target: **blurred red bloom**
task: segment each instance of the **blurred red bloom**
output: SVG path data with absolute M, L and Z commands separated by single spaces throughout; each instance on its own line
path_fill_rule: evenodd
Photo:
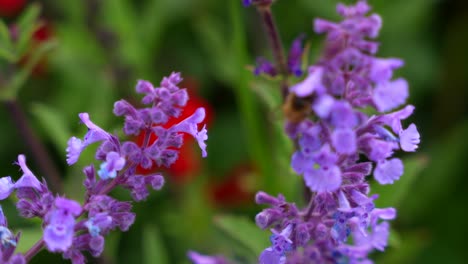
M 52 25 L 49 23 L 45 21 L 41 21 L 41 25 L 37 28 L 32 37 L 33 41 L 33 45 L 32 45 L 31 49 L 35 49 L 39 45 L 44 42 L 50 40 L 53 36 L 54 35 Z M 36 66 L 34 67 L 32 71 L 32 75 L 37 77 L 39 76 L 43 76 L 47 71 L 47 56 L 43 56 Z M 27 54 L 24 59 L 26 60 L 28 58 Z
M 22 9 L 25 5 L 26 1 L 24 0 L 0 0 L 0 16 L 3 17 L 12 17 L 18 14 Z
M 146 174 L 157 171 L 166 171 L 169 175 L 169 179 L 178 184 L 182 184 L 187 182 L 201 170 L 201 160 L 202 158 L 199 149 L 195 147 L 196 143 L 194 138 L 187 134 L 184 134 L 184 143 L 180 149 L 179 157 L 175 163 L 168 168 L 162 167 L 158 167 L 155 163 L 152 168 L 146 170 L 140 167 L 137 168 L 137 173 Z M 185 106 L 181 115 L 177 118 L 171 118 L 164 127 L 168 128 L 178 123 L 193 114 L 197 108 L 204 107 L 206 111 L 205 123 L 209 126 L 213 117 L 213 112 L 211 106 L 203 99 L 197 96 L 198 85 L 195 79 L 186 78 L 180 86 L 186 88 L 189 95 L 189 99 L 186 106 Z M 137 144 L 141 145 L 145 136 L 143 131 L 136 139 Z M 150 138 L 150 144 L 154 142 L 157 138 L 153 133 Z
M 221 182 L 212 184 L 208 186 L 208 193 L 210 201 L 215 205 L 226 207 L 227 206 L 239 206 L 249 204 L 251 204 L 254 198 L 254 189 L 253 184 L 255 180 L 256 171 L 252 164 L 242 164 L 231 170 Z

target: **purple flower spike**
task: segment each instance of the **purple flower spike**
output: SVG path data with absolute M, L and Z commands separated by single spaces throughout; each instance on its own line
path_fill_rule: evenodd
M 55 208 L 50 211 L 45 217 L 46 225 L 44 229 L 44 240 L 46 244 L 48 249 L 53 252 L 64 252 L 71 247 L 73 239 L 74 233 L 75 221 L 75 217 L 81 213 L 81 206 L 77 202 L 63 198 L 59 197 L 55 201 Z
M 102 163 L 98 172 L 98 175 L 104 180 L 116 178 L 117 172 L 123 169 L 126 163 L 125 159 L 118 154 L 120 153 L 114 152 L 109 152 L 106 157 L 106 162 Z

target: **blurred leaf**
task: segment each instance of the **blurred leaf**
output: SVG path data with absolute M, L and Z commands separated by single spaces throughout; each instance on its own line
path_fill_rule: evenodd
M 148 264 L 153 263 L 164 264 L 169 263 L 169 259 L 166 252 L 167 252 L 162 241 L 158 231 L 155 227 L 151 225 L 147 225 L 144 229 L 143 236 L 143 257 L 144 263 Z
M 16 98 L 17 94 L 29 77 L 34 67 L 38 64 L 45 54 L 55 48 L 57 44 L 55 41 L 42 42 L 39 46 L 28 59 L 26 63 L 13 77 L 10 84 L 6 90 L 1 91 L 0 96 L 0 100 L 10 100 Z
M 258 256 L 263 250 L 269 246 L 269 234 L 265 231 L 256 226 L 252 221 L 245 217 L 224 215 L 215 217 L 215 225 L 236 241 L 251 251 L 254 256 Z
M 19 38 L 17 44 L 17 52 L 18 58 L 23 55 L 26 51 L 30 42 L 32 36 L 38 26 L 37 21 L 40 11 L 40 6 L 37 4 L 31 4 L 22 14 L 18 20 L 17 24 L 19 31 Z
M 34 228 L 32 227 L 26 228 L 22 228 L 21 231 L 21 235 L 20 240 L 18 244 L 17 251 L 20 252 L 25 252 L 31 248 L 42 236 L 43 232 L 42 227 L 38 226 Z
M 70 133 L 67 128 L 67 124 L 64 119 L 60 112 L 49 105 L 41 104 L 34 104 L 32 107 L 32 112 L 37 120 L 39 124 L 45 132 L 49 140 L 53 143 L 57 150 L 60 154 L 64 153 Z
M 405 169 L 404 173 L 398 181 L 391 185 L 381 185 L 374 181 L 371 188 L 372 193 L 377 193 L 380 197 L 376 200 L 376 204 L 380 207 L 398 207 L 405 197 L 411 193 L 411 188 L 413 184 L 418 178 L 424 168 L 427 167 L 428 161 L 428 157 L 421 155 L 404 160 L 403 162 Z
M 0 20 L 0 57 L 2 57 L 9 61 L 9 62 L 13 62 L 15 60 L 15 56 L 13 52 L 12 42 L 11 41 L 10 32 L 8 27 L 4 22 L 3 20 Z
M 230 50 L 226 36 L 222 31 L 221 25 L 222 25 L 221 21 L 217 21 L 215 17 L 206 15 L 200 17 L 194 25 L 195 29 L 198 33 L 199 40 L 205 50 L 205 53 L 209 60 L 213 68 L 213 73 L 217 74 L 219 79 L 228 82 L 233 82 L 236 77 L 236 64 L 233 63 L 233 54 Z
M 427 246 L 428 240 L 424 233 L 418 232 L 413 232 L 409 233 L 407 232 L 400 240 L 399 238 L 399 243 L 391 245 L 383 254 L 378 257 L 376 263 L 382 264 L 405 263 L 413 263 L 417 255 L 422 251 L 425 246 Z M 390 243 L 392 239 L 392 235 L 390 237 Z M 395 232 L 390 232 L 392 234 Z
M 465 164 L 468 151 L 468 141 L 465 139 L 468 134 L 468 122 L 459 125 L 451 131 L 434 146 L 429 153 L 430 161 L 427 167 L 422 173 L 422 180 L 412 187 L 411 193 L 417 193 L 417 195 L 412 195 L 411 199 L 407 199 L 401 207 L 401 216 L 407 218 L 416 218 L 424 214 L 428 215 L 433 213 L 434 204 L 447 204 L 441 197 L 452 198 L 454 194 L 453 191 L 459 188 L 458 184 L 461 182 L 466 171 Z

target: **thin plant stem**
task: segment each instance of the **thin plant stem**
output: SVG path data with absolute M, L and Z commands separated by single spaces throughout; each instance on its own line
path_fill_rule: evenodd
M 43 239 L 41 238 L 24 254 L 24 256 L 26 260 L 26 262 L 29 262 L 32 258 L 33 257 L 42 250 L 45 245 L 45 243 Z
M 281 85 L 281 89 L 284 100 L 288 93 L 288 84 L 289 72 L 287 67 L 286 56 L 285 57 L 283 46 L 278 28 L 277 28 L 275 20 L 273 15 L 271 11 L 271 4 L 264 5 L 258 5 L 257 9 L 262 19 L 263 24 L 266 31 L 277 69 L 282 77 Z
M 20 135 L 24 140 L 35 160 L 37 165 L 41 171 L 51 190 L 56 193 L 62 193 L 63 189 L 62 182 L 59 172 L 43 144 L 39 139 L 31 127 L 25 114 L 20 104 L 17 100 L 9 100 L 4 103 L 6 108 L 10 115 Z

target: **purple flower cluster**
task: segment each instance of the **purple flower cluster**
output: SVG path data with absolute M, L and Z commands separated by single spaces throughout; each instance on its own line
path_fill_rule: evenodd
M 345 19 L 337 23 L 316 18 L 314 26 L 315 33 L 326 33 L 325 50 L 317 63 L 309 67 L 307 76 L 300 82 L 290 87 L 288 96 L 297 105 L 306 107 L 305 118 L 286 120 L 285 131 L 297 147 L 291 158 L 291 165 L 295 172 L 303 177 L 305 185 L 310 189 L 311 197 L 307 207 L 300 209 L 292 202 L 287 202 L 282 194 L 275 197 L 263 192 L 256 193 L 256 203 L 270 206 L 255 216 L 256 224 L 262 229 L 271 229 L 271 245 L 261 253 L 258 260 L 260 264 L 351 263 L 373 263 L 367 256 L 374 250 L 383 251 L 387 245 L 389 233 L 389 220 L 396 218 L 396 210 L 392 208 L 375 208 L 374 201 L 379 195 L 369 196 L 370 188 L 364 177 L 372 174 L 379 184 L 390 184 L 399 179 L 403 172 L 403 161 L 392 156 L 395 151 L 415 152 L 420 142 L 420 136 L 414 124 L 404 127 L 402 121 L 412 114 L 414 107 L 410 105 L 403 106 L 409 94 L 407 82 L 403 79 L 392 79 L 393 71 L 403 65 L 403 60 L 392 58 L 378 58 L 374 56 L 378 49 L 378 44 L 370 39 L 377 38 L 382 22 L 378 14 L 366 15 L 371 9 L 365 0 L 361 0 L 351 7 L 338 3 L 337 12 Z M 255 73 L 278 74 L 277 69 L 266 60 L 260 59 Z M 301 61 L 302 50 L 300 37 L 293 45 L 289 55 L 289 61 Z M 194 263 L 222 263 L 213 258 L 208 262 L 192 257 Z M 255 4 L 260 5 L 265 1 L 244 1 L 245 5 Z M 288 63 L 290 76 L 298 72 L 290 67 L 295 63 Z M 291 110 L 304 111 L 303 107 L 296 109 Z
M 164 178 L 160 174 L 144 175 L 136 174 L 136 167 L 150 168 L 154 163 L 168 167 L 178 159 L 178 149 L 183 145 L 183 133 L 191 134 L 197 141 L 202 151 L 202 155 L 206 157 L 206 146 L 207 132 L 205 127 L 198 129 L 205 117 L 204 108 L 199 108 L 191 116 L 177 124 L 167 127 L 169 119 L 180 115 L 188 100 L 187 90 L 177 87 L 182 80 L 180 73 L 172 73 L 169 77 L 165 77 L 157 88 L 147 81 L 139 81 L 136 87 L 136 92 L 144 94 L 142 103 L 148 107 L 137 109 L 125 100 L 117 101 L 114 106 L 114 114 L 125 118 L 123 133 L 129 136 L 145 132 L 144 143 L 140 146 L 131 141 L 121 142 L 118 137 L 104 130 L 92 122 L 88 113 L 79 113 L 79 119 L 89 129 L 83 139 L 73 137 L 68 141 L 67 154 L 67 163 L 71 165 L 77 162 L 82 152 L 92 143 L 100 143 L 95 155 L 96 160 L 100 163 L 98 171 L 93 165 L 84 168 L 86 193 L 84 204 L 56 195 L 50 192 L 45 182 L 40 182 L 27 166 L 24 155 L 18 156 L 18 164 L 23 172 L 22 177 L 14 183 L 9 176 L 0 178 L 0 199 L 6 199 L 15 191 L 18 199 L 16 206 L 20 215 L 26 218 L 38 217 L 43 220 L 43 235 L 42 242 L 49 251 L 62 253 L 64 258 L 69 259 L 75 264 L 86 262 L 83 252 L 87 251 L 93 256 L 99 256 L 104 249 L 105 235 L 116 229 L 127 231 L 135 219 L 131 203 L 119 201 L 109 196 L 109 192 L 118 186 L 128 189 L 135 201 L 142 201 L 149 195 L 148 187 L 158 191 L 164 185 Z M 13 255 L 19 236 L 14 236 L 6 226 L 6 219 L 0 211 L 1 263 L 23 264 L 31 256 Z M 149 139 L 153 133 L 158 138 L 151 144 Z
M 364 178 L 372 173 L 379 184 L 390 184 L 399 179 L 403 172 L 403 161 L 392 156 L 396 150 L 411 152 L 416 150 L 420 141 L 420 136 L 414 124 L 404 128 L 401 122 L 412 114 L 414 107 L 409 105 L 397 110 L 408 98 L 408 83 L 403 79 L 392 80 L 393 70 L 404 65 L 401 60 L 392 58 L 386 59 L 373 57 L 379 45 L 370 40 L 378 35 L 382 19 L 377 15 L 366 16 L 370 8 L 364 0 L 352 6 L 338 5 L 336 10 L 344 19 L 341 23 L 336 23 L 320 19 L 315 20 L 315 32 L 327 34 L 324 53 L 319 62 L 309 68 L 308 76 L 302 81 L 290 87 L 290 92 L 310 108 L 310 116 L 299 122 L 286 122 L 286 133 L 298 146 L 291 160 L 292 169 L 303 177 L 305 184 L 313 194 L 308 206 L 300 211 L 293 203 L 286 202 L 283 196 L 274 197 L 262 192 L 258 193 L 256 199 L 258 204 L 265 204 L 271 206 L 256 215 L 256 223 L 261 229 L 272 228 L 272 246 L 264 250 L 258 261 L 264 264 L 287 263 L 369 263 L 368 254 L 375 249 L 383 251 L 387 243 L 389 228 L 388 220 L 395 219 L 396 211 L 392 208 L 378 209 L 373 205 L 377 195 L 368 197 L 369 187 Z

